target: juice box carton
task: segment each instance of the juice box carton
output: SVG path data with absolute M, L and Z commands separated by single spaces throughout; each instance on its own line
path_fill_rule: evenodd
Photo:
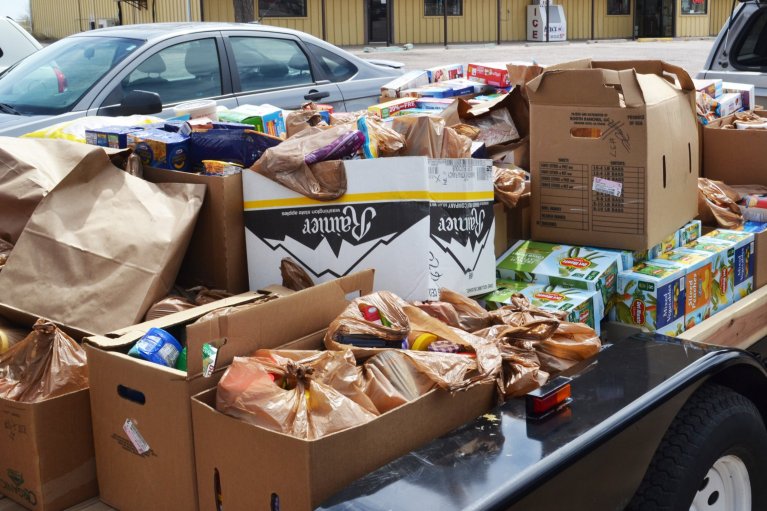
M 481 83 L 498 87 L 506 87 L 511 86 L 507 67 L 505 63 L 469 63 L 467 71 L 467 78 Z
M 111 126 L 85 130 L 86 143 L 93 145 L 118 149 L 123 149 L 128 147 L 128 134 L 146 129 L 144 127 Z
M 416 98 L 409 97 L 407 98 L 400 98 L 387 102 L 370 106 L 368 108 L 368 112 L 382 118 L 386 118 L 397 115 L 402 115 L 405 110 L 417 108 Z
M 712 313 L 714 314 L 724 309 L 735 302 L 734 271 L 734 265 L 735 243 L 730 241 L 703 237 L 687 243 L 686 248 L 709 253 L 712 257 L 712 282 L 711 299 Z
M 742 97 L 740 93 L 725 93 L 715 100 L 715 110 L 718 117 L 725 117 L 739 111 L 743 108 Z
M 495 268 L 500 278 L 528 282 L 556 285 L 596 292 L 595 297 L 595 318 L 600 321 L 605 317 L 616 291 L 616 285 L 620 256 L 613 252 L 603 250 L 530 241 L 519 241 L 500 257 Z
M 600 334 L 600 322 L 595 315 L 595 296 L 598 292 L 547 284 L 534 284 L 510 280 L 499 279 L 496 283 L 498 287 L 496 291 L 487 295 L 483 299 L 490 311 L 511 303 L 511 297 L 515 294 L 521 294 L 527 298 L 533 306 L 545 310 L 556 312 L 567 312 L 567 321 L 575 323 L 584 323 Z
M 618 292 L 615 303 L 615 319 L 620 322 L 641 327 L 646 330 L 668 335 L 678 335 L 684 331 L 685 309 L 685 269 L 670 261 L 657 259 L 640 263 L 630 270 L 621 272 L 618 276 Z
M 284 139 L 286 138 L 286 128 L 282 109 L 271 105 L 263 104 L 265 105 L 242 105 L 234 109 L 220 111 L 218 114 L 219 119 L 224 121 L 248 124 L 254 127 L 255 130 L 272 136 Z
M 722 91 L 726 93 L 729 92 L 733 92 L 741 94 L 742 105 L 744 110 L 753 110 L 755 107 L 755 86 L 752 84 L 747 84 L 727 82 L 722 82 Z
M 464 77 L 464 66 L 461 64 L 452 64 L 450 65 L 439 66 L 426 69 L 426 71 L 430 83 L 442 82 L 446 80 L 450 80 Z
M 666 238 L 660 243 L 649 250 L 647 255 L 647 259 L 653 259 L 658 258 L 661 254 L 685 245 L 701 236 L 702 230 L 702 225 L 700 220 L 693 220 Z
M 734 281 L 734 292 L 736 301 L 749 295 L 754 289 L 754 276 L 756 257 L 755 251 L 754 234 L 750 232 L 720 229 L 712 231 L 702 238 L 708 238 L 731 241 L 735 243 L 735 248 L 733 265 Z
M 381 96 L 388 98 L 395 98 L 400 97 L 400 92 L 404 90 L 421 87 L 429 84 L 430 83 L 428 71 L 417 70 L 408 72 L 383 85 L 381 88 Z
M 180 133 L 174 133 L 157 129 L 146 129 L 139 131 L 135 131 L 127 134 L 127 143 L 139 157 L 143 165 L 159 168 L 182 171 L 189 170 L 189 137 Z
M 667 252 L 661 255 L 662 259 L 671 261 L 685 268 L 685 329 L 691 328 L 709 317 L 712 313 L 712 291 L 713 273 L 712 268 L 713 258 L 712 253 L 681 247 Z

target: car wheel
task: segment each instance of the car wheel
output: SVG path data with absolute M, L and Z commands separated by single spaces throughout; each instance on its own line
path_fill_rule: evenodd
M 626 511 L 746 511 L 767 509 L 767 437 L 767 430 L 759 410 L 750 400 L 726 387 L 709 383 L 701 387 L 686 403 L 672 422 L 655 454 L 640 486 Z

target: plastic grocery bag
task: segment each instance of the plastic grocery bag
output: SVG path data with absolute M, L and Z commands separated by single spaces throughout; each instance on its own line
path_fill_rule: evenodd
M 198 286 L 187 290 L 179 288 L 175 288 L 172 293 L 154 304 L 146 313 L 144 320 L 148 321 L 186 310 L 232 296 L 232 294 L 223 290 L 212 290 L 202 286 Z
M 527 173 L 519 167 L 499 167 L 493 166 L 493 173 L 495 198 L 501 202 L 509 208 L 516 207 L 519 198 L 526 193 L 526 187 Z
M 445 119 L 437 116 L 405 116 L 395 117 L 391 127 L 405 138 L 405 146 L 400 152 L 400 156 L 426 156 L 432 158 L 470 158 L 472 140 L 451 128 L 446 126 Z
M 360 376 L 353 356 L 348 352 L 295 352 L 260 350 L 252 357 L 236 357 L 218 384 L 216 408 L 220 411 L 255 425 L 308 440 L 320 438 L 329 434 L 366 423 L 378 416 L 378 412 L 363 391 Z
M 40 401 L 89 387 L 85 351 L 71 338 L 48 320 L 38 319 L 29 335 L 0 356 L 0 398 L 29 403 Z
M 314 282 L 304 269 L 295 261 L 291 258 L 283 258 L 280 264 L 280 270 L 282 278 L 282 285 L 285 287 L 294 291 L 298 291 L 315 286 Z
M 302 195 L 318 200 L 335 200 L 346 192 L 347 184 L 345 170 L 339 156 L 336 160 L 323 161 L 328 152 L 339 147 L 335 145 L 340 138 L 353 132 L 360 133 L 348 125 L 341 125 L 323 129 L 315 127 L 305 129 L 277 146 L 266 150 L 262 156 L 250 169 Z M 353 140 L 342 146 L 348 150 L 346 156 L 353 153 L 348 149 L 355 145 Z M 311 160 L 322 157 L 318 163 L 308 164 L 306 158 L 312 154 Z M 332 152 L 337 155 L 341 153 L 337 151 Z M 363 144 L 360 142 L 356 150 Z
M 405 140 L 401 134 L 394 130 L 384 125 L 378 118 L 362 115 L 357 119 L 356 124 L 357 128 L 365 137 L 365 142 L 363 146 L 363 154 L 367 159 L 385 156 L 396 156 L 405 145 Z
M 21 136 L 25 138 L 62 139 L 69 141 L 86 144 L 86 130 L 117 126 L 123 126 L 128 127 L 145 125 L 164 122 L 166 121 L 160 117 L 141 115 L 133 115 L 129 116 L 114 117 L 106 116 L 87 116 L 74 120 L 61 122 Z
M 698 216 L 704 225 L 717 225 L 723 228 L 734 228 L 744 224 L 744 219 L 738 204 L 741 199 L 740 193 L 721 182 L 699 177 L 698 182 Z
M 425 372 L 415 364 L 414 360 L 401 351 L 393 350 L 386 350 L 368 359 L 363 366 L 364 390 L 373 402 L 380 413 L 384 413 L 416 399 L 436 387 L 436 382 Z M 462 357 L 450 357 L 461 363 L 468 363 L 472 362 Z
M 0 355 L 8 351 L 10 347 L 24 339 L 30 332 L 30 328 L 20 328 L 0 317 Z
M 5 265 L 10 255 L 13 248 L 13 244 L 7 241 L 0 238 L 0 272 Z

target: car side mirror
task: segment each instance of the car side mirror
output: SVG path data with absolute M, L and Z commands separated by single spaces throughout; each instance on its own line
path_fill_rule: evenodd
M 158 93 L 139 90 L 135 90 L 126 94 L 120 102 L 118 115 L 146 115 L 158 113 L 162 112 L 162 102 Z

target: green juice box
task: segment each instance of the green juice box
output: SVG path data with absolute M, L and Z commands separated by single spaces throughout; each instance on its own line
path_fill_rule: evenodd
M 487 295 L 483 299 L 490 311 L 511 303 L 511 297 L 515 294 L 521 294 L 527 298 L 533 306 L 545 310 L 558 312 L 562 311 L 567 312 L 567 321 L 586 324 L 600 334 L 600 321 L 595 316 L 595 296 L 598 292 L 547 284 L 536 284 L 500 279 L 496 281 L 497 287 L 496 291 Z
M 735 248 L 733 264 L 734 281 L 734 293 L 736 301 L 749 295 L 754 289 L 755 251 L 754 237 L 753 233 L 742 231 L 727 230 L 723 229 L 717 229 L 707 234 L 704 238 L 723 240 L 730 241 L 735 243 Z
M 674 336 L 684 332 L 685 310 L 685 269 L 670 261 L 664 260 L 651 260 L 639 264 L 631 269 L 620 273 L 617 280 L 617 294 L 615 304 L 615 319 L 620 322 L 641 327 L 646 330 Z
M 712 315 L 712 288 L 713 276 L 712 265 L 715 259 L 711 253 L 688 248 L 680 247 L 661 254 L 660 259 L 671 261 L 685 268 L 685 330 L 693 327 Z
M 548 284 L 598 292 L 595 296 L 595 321 L 600 321 L 605 317 L 616 291 L 616 279 L 620 263 L 620 254 L 613 251 L 530 241 L 519 241 L 499 258 L 496 267 L 498 277 L 502 279 L 542 284 Z
M 727 240 L 710 238 L 704 236 L 687 244 L 686 247 L 692 249 L 709 253 L 712 257 L 712 283 L 711 298 L 712 314 L 723 310 L 736 301 L 734 279 L 734 267 L 735 243 Z

